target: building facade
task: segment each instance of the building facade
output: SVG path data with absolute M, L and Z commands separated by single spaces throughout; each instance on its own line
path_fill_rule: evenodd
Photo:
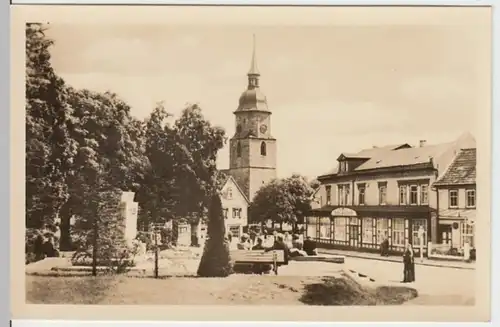
M 476 196 L 477 198 L 476 181 L 476 148 L 469 148 L 467 149 L 462 149 L 457 155 L 443 176 L 433 184 L 433 186 L 438 195 L 437 207 L 438 221 L 438 244 L 447 246 L 451 250 L 459 253 L 463 251 L 465 243 L 468 243 L 471 248 L 475 248 Z
M 239 238 L 243 232 L 243 227 L 248 225 L 248 210 L 249 202 L 247 198 L 232 176 L 228 176 L 220 191 L 221 195 L 221 200 L 223 211 L 226 231 L 231 233 L 233 237 Z
M 234 111 L 235 119 L 235 133 L 230 140 L 230 150 L 229 169 L 225 172 L 232 176 L 247 198 L 251 201 L 259 189 L 276 177 L 276 153 L 277 149 L 276 140 L 272 135 L 271 122 L 271 112 L 268 108 L 266 96 L 262 92 L 260 88 L 260 75 L 257 64 L 255 45 L 255 38 L 251 66 L 247 75 L 248 79 L 247 89 L 240 95 L 238 108 Z
M 427 145 L 422 141 L 419 147 L 402 144 L 366 149 L 354 154 L 344 153 L 337 158 L 338 166 L 330 173 L 317 177 L 321 184 L 312 205 L 313 209 L 306 221 L 306 235 L 314 238 L 320 246 L 361 251 L 379 251 L 381 242 L 386 238 L 389 242 L 389 251 L 395 253 L 402 253 L 407 243 L 412 244 L 418 253 L 421 245 L 425 252 L 429 241 L 436 242 L 438 222 L 437 215 L 437 198 L 430 189 L 433 184 L 449 165 L 464 143 L 470 142 L 471 136 L 467 134 L 450 143 L 435 145 Z

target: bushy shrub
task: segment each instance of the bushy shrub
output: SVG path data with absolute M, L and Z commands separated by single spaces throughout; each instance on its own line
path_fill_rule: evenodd
M 56 246 L 58 239 L 55 235 L 53 229 L 49 228 L 38 229 L 32 228 L 27 228 L 25 235 L 25 265 L 34 262 L 39 261 L 47 257 L 55 257 L 60 256 Z
M 198 275 L 202 277 L 228 277 L 233 271 L 229 249 L 229 245 L 225 239 L 225 228 L 221 202 L 220 198 L 218 194 L 212 195 L 209 209 L 209 213 L 207 237 L 203 254 L 198 269 Z
M 97 265 L 102 267 L 106 267 L 109 272 L 117 273 L 118 274 L 128 272 L 130 268 L 135 266 L 135 257 L 137 256 L 139 249 L 139 243 L 137 242 L 130 246 L 124 246 L 120 248 L 109 249 L 103 248 L 98 248 Z M 85 251 L 80 250 L 74 253 L 71 259 L 72 265 L 77 266 L 93 266 L 93 247 L 91 247 Z
M 110 271 L 118 273 L 125 272 L 127 268 L 134 265 L 134 259 L 138 252 L 138 245 L 128 245 L 124 235 L 125 225 L 125 221 L 121 214 L 120 200 L 122 191 L 118 189 L 109 187 L 111 188 L 103 188 L 89 194 L 86 208 L 78 222 L 74 227 L 76 237 L 75 242 L 77 249 L 72 258 L 73 265 L 93 265 L 93 261 L 99 266 L 106 266 Z M 93 250 L 95 245 L 97 245 L 97 254 L 95 258 L 93 256 Z

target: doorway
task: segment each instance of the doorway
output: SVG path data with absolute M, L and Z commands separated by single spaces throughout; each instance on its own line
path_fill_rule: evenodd
M 452 226 L 450 225 L 439 225 L 439 232 L 441 244 L 447 244 L 451 246 L 452 244 Z
M 354 247 L 359 247 L 360 245 L 360 228 L 361 230 L 360 222 L 359 218 L 355 217 L 350 217 L 349 222 L 348 230 L 349 234 L 349 246 Z

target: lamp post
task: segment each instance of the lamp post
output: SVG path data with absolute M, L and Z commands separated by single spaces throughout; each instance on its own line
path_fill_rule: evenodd
M 158 233 L 164 226 L 164 224 L 154 224 L 153 227 L 154 247 L 154 277 L 157 278 L 159 277 L 159 254 L 158 237 Z
M 418 230 L 419 243 L 420 257 L 420 261 L 423 262 L 423 254 L 424 236 L 424 230 L 423 226 L 420 226 Z

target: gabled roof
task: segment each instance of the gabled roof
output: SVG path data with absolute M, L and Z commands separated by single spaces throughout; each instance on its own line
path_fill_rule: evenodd
M 241 194 L 247 203 L 251 203 L 250 202 L 245 194 L 234 178 L 230 175 L 226 173 L 226 178 L 225 178 L 223 183 L 221 183 L 220 190 L 218 191 L 221 191 L 227 184 L 230 180 L 233 182 L 237 189 Z
M 476 148 L 469 148 L 467 149 L 463 149 L 458 152 L 453 161 L 450 165 L 447 170 L 439 180 L 433 184 L 433 186 L 462 185 L 471 185 L 476 183 Z

